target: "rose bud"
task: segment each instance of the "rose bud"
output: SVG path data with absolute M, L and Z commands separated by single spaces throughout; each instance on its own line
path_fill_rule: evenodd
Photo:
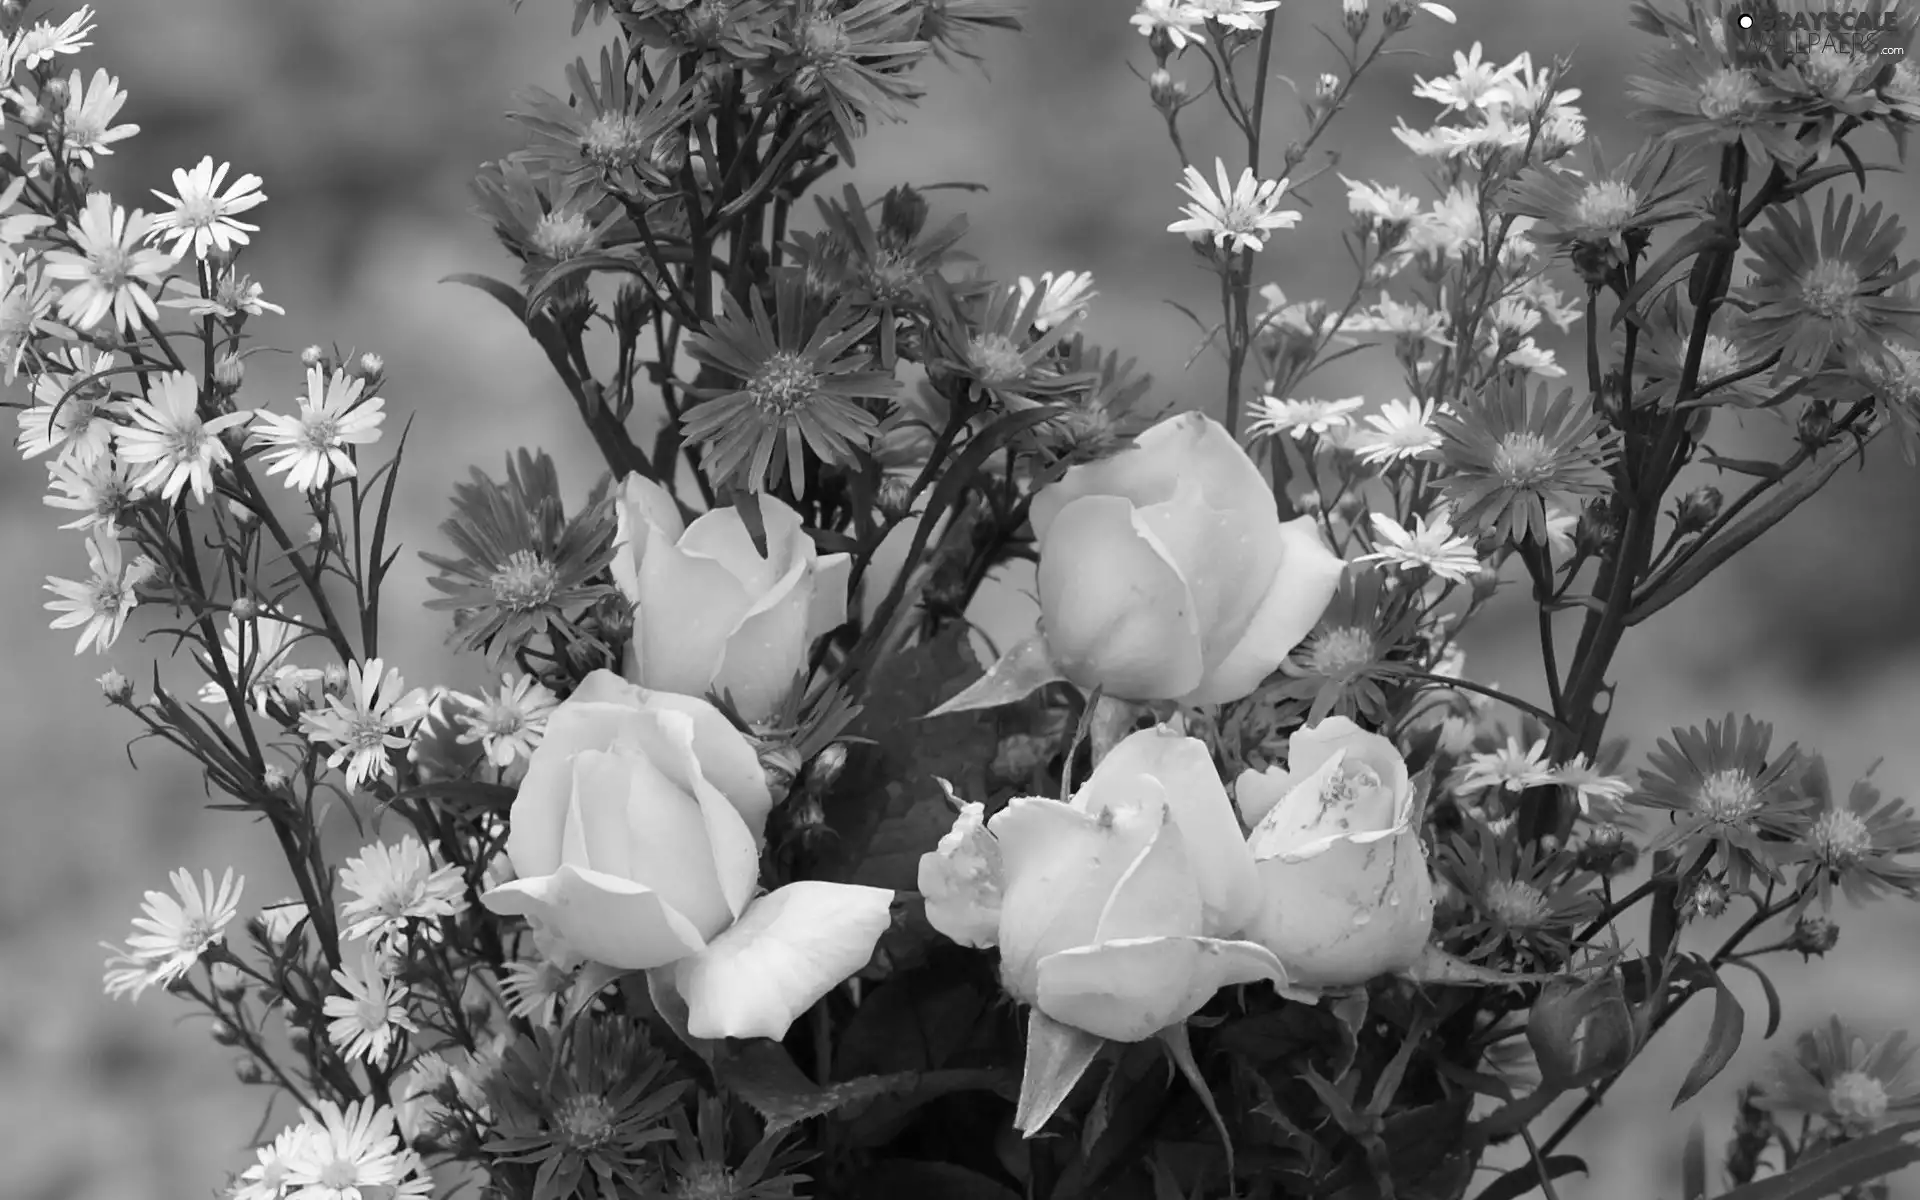
M 1570 1090 L 1589 1085 L 1620 1071 L 1632 1058 L 1640 1035 L 1617 974 L 1586 981 L 1557 979 L 1545 984 L 1529 1015 L 1527 1038 L 1535 1053 L 1544 1085 Z

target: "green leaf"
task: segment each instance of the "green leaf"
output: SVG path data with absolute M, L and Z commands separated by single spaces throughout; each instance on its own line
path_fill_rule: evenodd
M 1071 1093 L 1106 1043 L 1105 1039 L 1053 1020 L 1036 1008 L 1029 1011 L 1029 1034 L 1014 1126 L 1026 1137 L 1031 1138 L 1039 1132 Z
M 1683 1190 L 1683 1200 L 1707 1200 L 1708 1194 L 1707 1163 L 1704 1127 L 1697 1120 L 1691 1128 L 1683 1153 L 1682 1168 Z
M 852 1186 L 852 1200 L 897 1200 L 901 1197 L 911 1197 L 915 1200 L 1020 1200 L 1019 1193 L 979 1173 L 951 1163 L 896 1159 L 874 1163 Z
M 1713 981 L 1716 999 L 1712 1021 L 1702 1050 L 1687 1075 L 1673 1103 L 1675 1109 L 1697 1094 L 1725 1068 L 1738 1050 L 1744 1032 L 1745 1018 L 1744 1010 L 1731 990 L 1716 976 Z
M 1522 1166 L 1507 1172 L 1478 1194 L 1477 1200 L 1518 1200 L 1540 1188 L 1541 1178 L 1535 1162 L 1528 1162 Z M 1553 1155 L 1545 1158 L 1541 1164 L 1549 1181 L 1574 1173 L 1588 1174 L 1588 1167 L 1584 1160 L 1575 1155 Z
M 1768 1006 L 1767 1023 L 1763 1038 L 1770 1039 L 1777 1031 L 1781 1022 L 1783 1007 L 1780 995 L 1770 977 L 1758 966 L 1748 959 L 1729 959 L 1729 965 L 1741 967 L 1751 972 L 1761 983 Z
M 911 1070 L 933 1070 L 942 1067 L 967 1042 L 989 999 L 966 980 L 944 981 L 929 978 L 928 971 L 902 973 L 868 992 L 838 1038 L 835 1073 L 839 1078 Z
M 881 662 L 867 678 L 862 713 L 849 732 L 870 742 L 851 746 L 846 771 L 824 802 L 828 824 L 838 836 L 824 867 L 831 879 L 901 890 L 916 890 L 919 859 L 951 828 L 955 814 L 937 780 L 949 779 L 964 796 L 985 794 L 985 771 L 996 750 L 996 730 L 991 716 L 971 713 L 920 719 L 976 668 L 966 646 L 966 627 L 953 622 L 940 635 Z
M 766 1122 L 769 1136 L 812 1118 L 829 1114 L 889 1096 L 911 1094 L 919 1104 L 956 1091 L 993 1090 L 1012 1093 L 1012 1073 L 996 1070 L 910 1071 L 878 1076 L 867 1076 L 823 1086 L 807 1078 L 780 1043 L 759 1039 L 743 1043 L 731 1043 L 715 1056 L 714 1071 L 721 1084 L 760 1114 Z
M 756 552 L 764 559 L 769 558 L 768 540 L 764 517 L 760 505 L 760 495 L 755 491 L 743 489 L 735 493 L 732 499 L 733 506 L 738 513 Z
M 527 322 L 527 303 L 525 297 L 519 290 L 500 280 L 479 273 L 456 273 L 440 279 L 441 283 L 458 283 L 475 288 L 493 297 L 512 312 L 523 325 Z
M 1920 1163 L 1920 1121 L 1909 1121 L 1844 1144 L 1778 1175 L 1748 1184 L 1721 1195 L 1717 1200 L 1821 1200 Z

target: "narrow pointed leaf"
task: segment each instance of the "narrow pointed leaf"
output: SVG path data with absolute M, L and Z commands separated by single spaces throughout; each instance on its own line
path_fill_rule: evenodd
M 1040 1131 L 1065 1100 L 1093 1062 L 1105 1043 L 1102 1038 L 1056 1021 L 1035 1009 L 1030 1012 L 1028 1043 L 1024 1070 L 1016 1112 L 1015 1126 L 1025 1137 L 1031 1137 Z
M 1015 703 L 1047 684 L 1063 681 L 1064 677 L 1050 655 L 1043 636 L 1037 632 L 1010 649 L 977 681 L 927 714 L 931 718 L 957 713 L 993 708 Z
M 525 325 L 527 318 L 527 304 L 524 296 L 519 290 L 500 280 L 479 273 L 456 273 L 442 278 L 441 283 L 458 283 L 475 288 L 493 297 L 510 311 Z
M 1716 1000 L 1712 1021 L 1704 1044 L 1673 1102 L 1673 1107 L 1677 1108 L 1702 1090 L 1727 1066 L 1738 1049 L 1744 1032 L 1745 1013 L 1737 998 L 1725 984 L 1716 977 L 1714 983 Z
M 1183 1022 L 1162 1030 L 1159 1035 L 1175 1064 L 1199 1097 L 1204 1108 L 1214 1124 L 1224 1149 L 1227 1180 L 1232 1181 L 1235 1177 L 1235 1153 L 1230 1131 L 1218 1107 L 1214 1096 L 1199 1068 L 1193 1053 L 1187 1025 Z

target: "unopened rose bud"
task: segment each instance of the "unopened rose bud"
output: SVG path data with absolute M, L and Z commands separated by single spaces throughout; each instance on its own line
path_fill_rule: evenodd
M 316 343 L 303 349 L 300 355 L 300 361 L 302 365 L 309 368 L 322 365 L 326 357 L 325 350 Z
M 1724 914 L 1729 904 L 1729 892 L 1723 883 L 1710 879 L 1698 882 L 1682 903 L 1681 912 L 1683 919 L 1714 919 Z
M 215 361 L 212 377 L 215 388 L 227 394 L 238 390 L 245 378 L 245 364 L 241 357 L 232 353 L 224 353 Z
M 1803 955 L 1803 959 L 1822 957 L 1834 948 L 1839 938 L 1839 926 L 1829 919 L 1817 916 L 1808 916 L 1797 920 L 1787 947 Z
M 1691 491 L 1681 498 L 1676 512 L 1677 532 L 1683 536 L 1705 531 L 1719 517 L 1723 504 L 1722 492 L 1711 486 L 1702 486 Z
M 234 1071 L 236 1079 L 244 1085 L 256 1085 L 265 1081 L 265 1073 L 258 1061 L 249 1056 L 235 1060 Z
M 1342 0 L 1342 14 L 1344 27 L 1354 41 L 1359 41 L 1366 29 L 1370 16 L 1370 0 Z
M 117 705 L 127 705 L 130 701 L 133 691 L 132 681 L 115 669 L 111 669 L 97 679 L 103 694 L 109 703 Z
M 1618 976 L 1609 974 L 1593 981 L 1554 980 L 1544 985 L 1529 1014 L 1527 1038 L 1534 1051 L 1544 1085 L 1570 1090 L 1586 1086 L 1619 1072 L 1632 1059 L 1640 1035 Z
M 1184 82 L 1177 79 L 1163 67 L 1152 72 L 1148 79 L 1150 98 L 1156 109 L 1164 115 L 1171 115 L 1180 108 L 1187 98 L 1188 90 Z

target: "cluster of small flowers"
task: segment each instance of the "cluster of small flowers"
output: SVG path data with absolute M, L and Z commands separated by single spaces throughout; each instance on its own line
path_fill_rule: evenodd
M 257 1161 L 242 1172 L 227 1195 L 233 1200 L 392 1200 L 423 1199 L 434 1194 L 434 1181 L 419 1155 L 401 1143 L 393 1110 L 365 1099 L 342 1106 L 323 1099 L 257 1152 Z

